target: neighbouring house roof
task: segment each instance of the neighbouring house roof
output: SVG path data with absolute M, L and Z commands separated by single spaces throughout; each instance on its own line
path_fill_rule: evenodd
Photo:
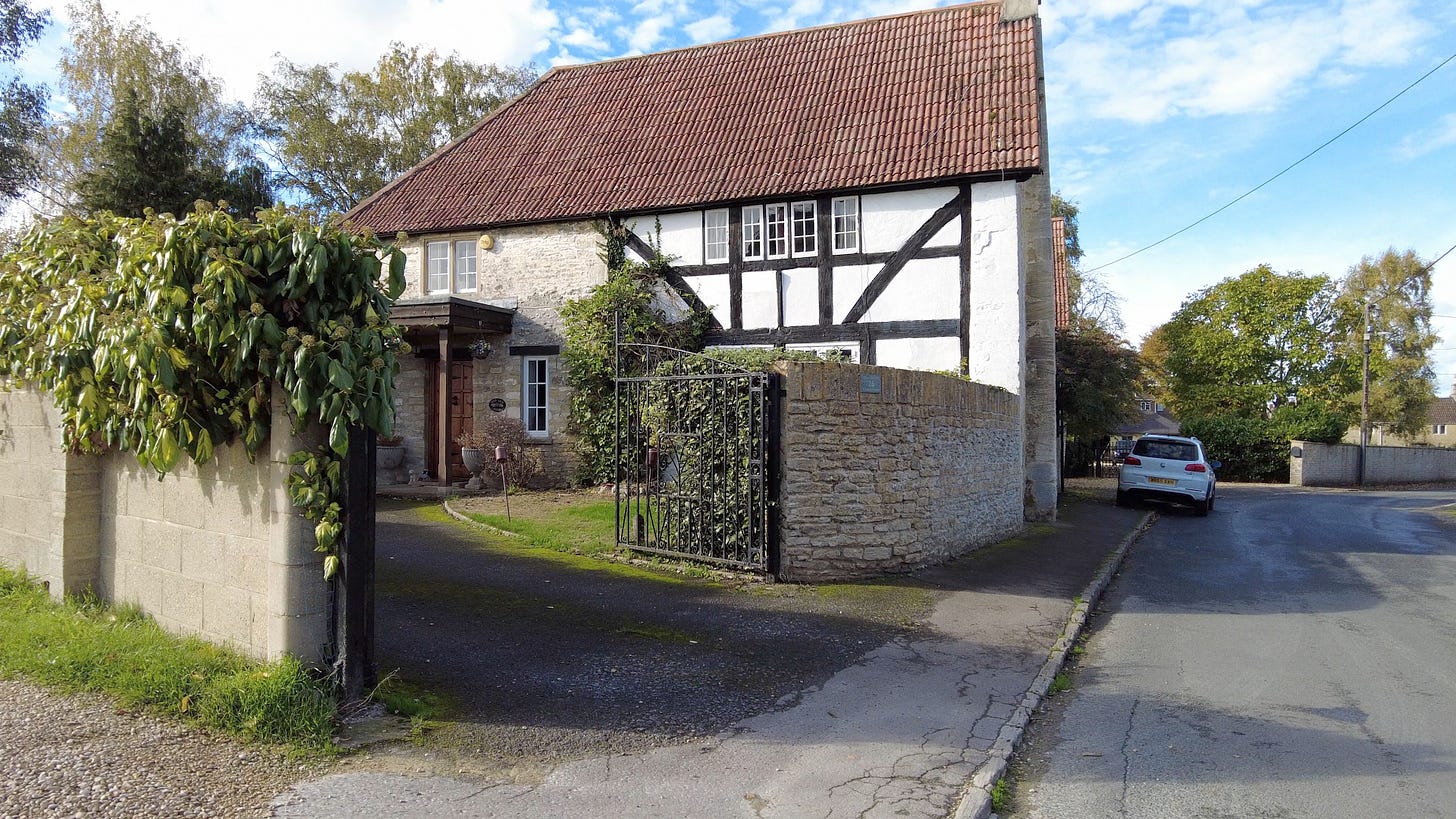
M 1456 425 L 1456 396 L 1450 397 L 1438 397 L 1433 400 L 1429 408 L 1430 424 L 1437 424 Z
M 379 231 L 429 232 L 665 210 L 724 201 L 891 186 L 994 174 L 1017 178 L 1044 169 L 1042 104 L 1039 93 L 1039 37 L 1036 17 L 1003 23 L 1000 2 L 983 2 L 718 43 L 552 70 L 518 98 L 351 210 L 353 223 Z
M 1181 428 L 1181 423 L 1169 413 L 1161 405 L 1154 402 L 1152 411 L 1139 409 L 1139 416 L 1135 419 L 1122 425 L 1117 429 L 1115 434 L 1119 436 L 1139 436 L 1149 434 L 1162 434 L 1179 435 Z M 1138 399 L 1144 401 L 1151 399 Z
M 1061 328 L 1070 326 L 1071 322 L 1070 288 L 1069 283 L 1069 261 L 1067 257 L 1064 217 L 1054 216 L 1051 220 L 1052 242 L 1052 255 L 1055 293 L 1056 327 Z

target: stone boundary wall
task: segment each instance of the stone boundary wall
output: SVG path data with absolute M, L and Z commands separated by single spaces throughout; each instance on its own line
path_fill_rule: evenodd
M 906 571 L 940 562 L 1017 534 L 1023 527 L 1024 472 L 1021 401 L 1006 390 L 934 373 L 839 363 L 783 362 L 778 365 L 784 391 L 780 411 L 780 578 L 793 581 L 843 579 Z
M 1456 481 L 1456 449 L 1415 447 L 1367 446 L 1366 484 L 1391 485 Z M 1348 444 L 1325 444 L 1300 441 L 1291 441 L 1290 484 L 1302 486 L 1354 486 L 1359 484 L 1359 446 Z
M 328 642 L 329 598 L 322 576 L 322 556 L 314 552 L 313 525 L 297 512 L 286 494 L 287 458 L 301 445 L 283 412 L 275 411 L 269 446 L 251 463 L 240 447 L 218 447 L 214 460 L 203 467 L 184 462 L 162 480 L 124 451 L 95 456 L 69 454 L 62 445 L 58 413 L 48 400 L 31 389 L 0 394 L 0 562 L 23 569 L 46 584 L 55 598 L 92 591 L 107 601 L 136 603 L 166 629 L 224 644 L 250 656 L 272 660 L 286 653 L 311 663 L 324 660 Z

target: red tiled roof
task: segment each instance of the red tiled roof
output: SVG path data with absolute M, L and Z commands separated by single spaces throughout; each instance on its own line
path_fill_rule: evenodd
M 1052 246 L 1052 255 L 1054 276 L 1056 323 L 1057 328 L 1069 327 L 1071 323 L 1069 268 L 1066 248 L 1065 227 L 1065 217 L 1055 216 L 1051 218 Z
M 523 94 L 349 212 L 353 223 L 382 232 L 426 232 L 659 210 L 732 200 L 874 187 L 995 173 L 1020 174 L 1040 170 L 1044 160 L 1038 92 L 1038 34 L 1036 17 L 1002 23 L 999 2 L 985 2 L 737 40 L 553 70 Z
M 1444 424 L 1451 425 L 1456 424 L 1456 396 L 1449 397 L 1435 397 L 1429 407 L 1430 423 L 1435 424 Z

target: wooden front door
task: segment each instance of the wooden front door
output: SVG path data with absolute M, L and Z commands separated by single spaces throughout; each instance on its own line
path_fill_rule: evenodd
M 471 477 L 462 462 L 460 446 L 455 442 L 460 435 L 472 432 L 474 412 L 473 360 L 466 358 L 449 362 L 449 406 L 446 446 L 448 454 L 448 476 L 450 480 L 463 480 Z M 441 365 L 439 361 L 431 361 L 426 381 L 429 451 L 428 468 L 432 476 L 440 477 L 438 458 L 439 446 L 439 432 L 438 381 Z

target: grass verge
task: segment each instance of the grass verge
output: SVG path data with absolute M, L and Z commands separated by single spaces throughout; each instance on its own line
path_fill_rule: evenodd
M 135 606 L 108 606 L 91 599 L 54 603 L 46 591 L 24 574 L 0 568 L 0 677 L 20 677 L 67 692 L 90 691 L 105 693 L 117 699 L 122 706 L 183 719 L 251 740 L 286 744 L 303 753 L 330 750 L 336 707 L 324 684 L 292 657 L 264 665 L 196 638 L 182 638 L 166 633 Z

